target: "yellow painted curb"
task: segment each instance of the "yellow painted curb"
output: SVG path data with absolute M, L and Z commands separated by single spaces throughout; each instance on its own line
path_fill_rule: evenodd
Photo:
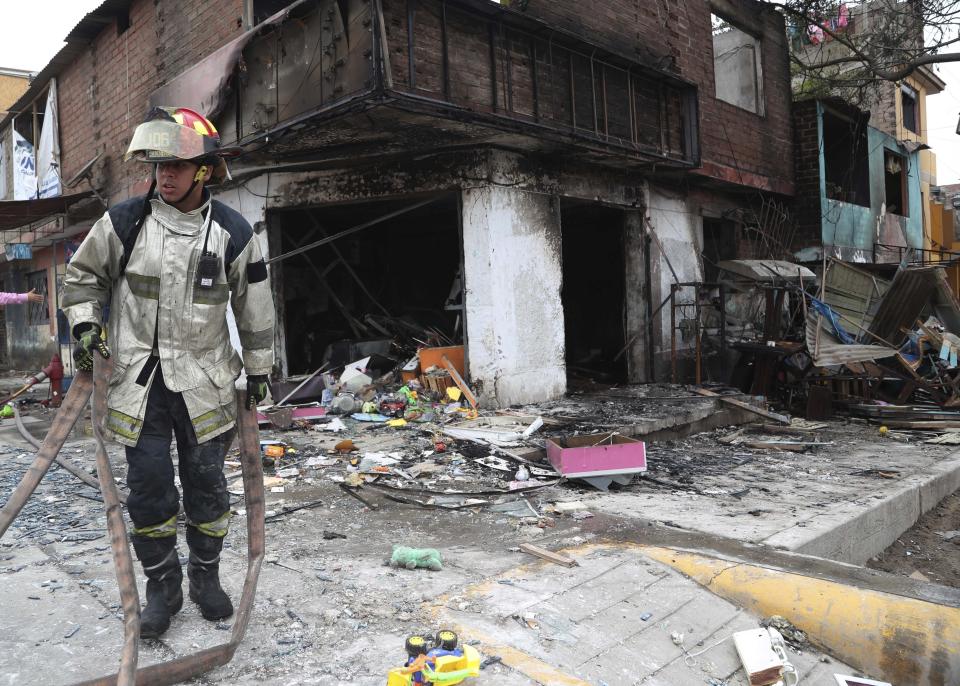
M 760 616 L 781 615 L 808 634 L 812 641 L 848 664 L 899 686 L 940 686 L 960 684 L 960 609 L 754 564 L 714 558 L 692 552 L 659 547 L 643 547 L 644 554 L 685 574 L 710 590 Z

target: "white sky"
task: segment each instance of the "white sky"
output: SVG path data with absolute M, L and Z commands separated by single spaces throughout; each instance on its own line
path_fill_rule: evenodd
M 99 6 L 102 0 L 2 0 L 0 11 L 0 25 L 4 26 L 4 35 L 0 43 L 0 67 L 23 69 L 34 71 L 41 70 L 63 45 L 63 39 L 85 14 Z M 937 157 L 938 184 L 960 183 L 960 137 L 955 133 L 960 115 L 960 62 L 937 66 L 938 73 L 948 86 L 944 92 L 927 100 L 929 142 Z
M 927 98 L 927 113 L 928 141 L 937 158 L 937 184 L 944 185 L 960 182 L 960 137 L 956 133 L 960 111 L 960 62 L 937 65 L 936 72 L 948 85 L 941 94 Z

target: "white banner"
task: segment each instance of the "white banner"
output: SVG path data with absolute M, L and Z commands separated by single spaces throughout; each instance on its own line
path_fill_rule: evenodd
M 13 180 L 14 200 L 22 200 L 37 198 L 37 188 L 33 145 L 11 127 L 13 139 Z
M 8 193 L 8 188 L 7 177 L 10 168 L 8 148 L 0 135 L 0 201 L 11 199 L 7 197 Z
M 56 80 L 51 78 L 48 90 L 48 94 L 39 143 L 37 150 L 37 171 L 36 176 L 40 198 L 59 196 L 61 192 L 59 172 L 60 164 L 60 153 Z

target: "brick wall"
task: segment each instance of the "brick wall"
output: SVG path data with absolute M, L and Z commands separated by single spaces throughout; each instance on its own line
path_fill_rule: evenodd
M 794 213 L 798 225 L 794 240 L 794 249 L 816 245 L 820 245 L 822 241 L 819 162 L 820 152 L 817 104 L 815 100 L 794 102 L 793 109 L 796 190 Z
M 763 102 L 763 114 L 756 114 L 715 98 L 711 4 L 706 0 L 609 0 L 586 7 L 578 0 L 531 0 L 525 13 L 636 61 L 671 71 L 699 86 L 701 149 L 705 175 L 767 190 L 791 192 L 793 180 L 789 69 L 786 37 L 782 17 L 765 4 L 754 0 L 724 0 L 727 6 L 760 36 Z M 456 67 L 451 75 L 451 100 L 477 110 L 490 109 L 489 32 L 482 21 L 465 28 L 448 9 L 451 62 Z M 421 0 L 417 6 L 416 33 L 417 89 L 436 92 L 441 90 L 442 69 L 439 35 L 439 3 L 434 0 Z M 406 2 L 387 0 L 384 4 L 395 82 L 407 83 Z M 511 64 L 514 89 L 512 107 L 517 114 L 532 109 L 516 97 L 529 77 L 530 47 L 514 50 L 509 41 L 497 37 L 497 50 L 512 52 L 502 63 Z M 548 118 L 555 113 L 543 109 L 565 107 L 569 101 L 569 79 L 560 78 L 555 94 L 541 99 L 541 114 Z M 641 86 L 637 93 L 642 138 L 645 113 L 655 117 L 656 106 L 643 100 L 645 92 Z M 679 144 L 678 117 L 671 110 L 666 124 L 671 148 Z M 589 100 L 578 102 L 577 122 L 593 123 Z M 550 71 L 546 48 L 538 56 L 541 78 Z M 589 92 L 589 80 L 573 84 L 578 93 Z M 507 105 L 507 94 L 498 92 L 498 107 Z M 504 75 L 498 73 L 498 91 L 503 91 Z M 612 121 L 619 113 L 608 112 Z M 469 53 L 468 59 L 461 59 L 461 53 Z M 659 130 L 650 134 L 659 138 Z
M 761 27 L 764 115 L 760 116 L 714 98 L 711 4 L 706 0 L 610 0 L 592 5 L 588 12 L 578 0 L 530 0 L 527 12 L 618 52 L 647 63 L 669 68 L 699 86 L 702 157 L 711 175 L 724 176 L 713 172 L 711 163 L 789 183 L 793 178 L 790 110 L 791 98 L 786 34 L 781 16 L 767 5 L 753 0 L 734 0 L 729 4 Z
M 130 26 L 120 35 L 115 24 L 107 25 L 80 56 L 58 76 L 61 119 L 62 165 L 63 178 L 68 179 L 99 152 L 104 154 L 95 168 L 95 180 L 101 183 L 111 204 L 143 190 L 134 187 L 148 178 L 147 168 L 134 162 L 124 163 L 122 158 L 134 129 L 146 112 L 148 97 L 152 91 L 219 47 L 241 32 L 242 0 L 135 0 L 129 10 Z

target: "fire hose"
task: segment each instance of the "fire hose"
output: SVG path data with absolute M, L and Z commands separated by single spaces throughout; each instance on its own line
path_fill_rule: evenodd
M 58 465 L 84 483 L 100 491 L 100 485 L 98 480 L 82 470 L 73 465 L 67 460 L 59 455 L 56 455 L 55 461 Z M 18 430 L 24 439 L 30 443 L 35 449 L 39 450 L 42 444 L 29 432 L 24 423 L 17 404 L 12 404 L 15 419 Z M 126 504 L 126 494 L 121 492 L 118 494 L 121 502 Z
M 124 616 L 124 642 L 117 673 L 81 682 L 76 686 L 164 686 L 190 679 L 230 662 L 245 634 L 251 614 L 264 553 L 264 518 L 265 510 L 262 469 L 255 412 L 245 408 L 245 394 L 238 391 L 238 429 L 247 521 L 248 564 L 243 589 L 229 641 L 219 645 L 163 663 L 137 668 L 140 613 L 135 574 L 118 494 L 99 422 L 106 412 L 106 390 L 111 370 L 109 361 L 95 357 L 95 372 L 77 372 L 57 416 L 39 448 L 33 462 L 0 512 L 0 539 L 16 518 L 56 458 L 66 439 L 92 395 L 92 422 L 96 447 L 97 469 L 106 512 L 112 552 Z

